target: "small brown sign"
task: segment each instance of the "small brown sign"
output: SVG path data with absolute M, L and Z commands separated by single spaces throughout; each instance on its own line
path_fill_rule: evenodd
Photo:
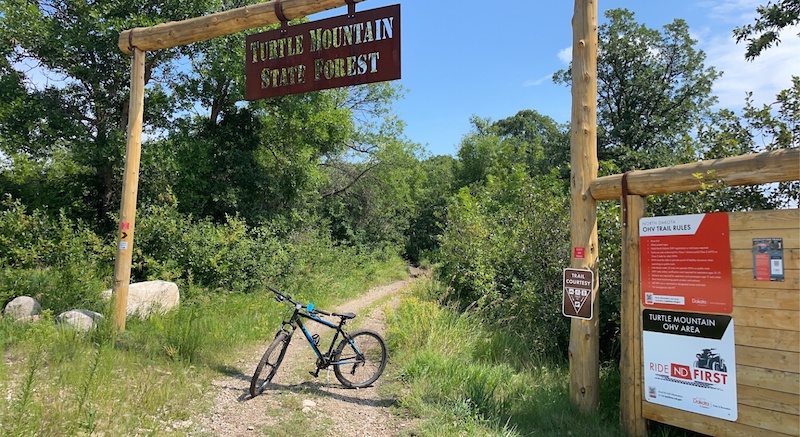
M 591 319 L 593 316 L 592 296 L 594 287 L 594 273 L 590 270 L 566 268 L 564 274 L 562 312 L 565 316 L 574 318 Z
M 400 79 L 400 4 L 286 27 L 248 36 L 246 40 L 246 99 L 251 101 L 260 99 L 363 84 Z

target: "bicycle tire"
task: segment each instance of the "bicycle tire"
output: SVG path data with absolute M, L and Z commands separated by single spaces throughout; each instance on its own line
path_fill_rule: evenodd
M 349 340 L 345 339 L 340 342 L 334 354 L 334 373 L 336 377 L 346 388 L 361 388 L 369 386 L 379 378 L 385 368 L 388 358 L 385 340 L 377 333 L 370 330 L 359 330 L 352 333 Z M 352 348 L 354 343 L 360 354 Z
M 252 378 L 249 391 L 252 398 L 257 396 L 263 392 L 275 375 L 284 357 L 291 338 L 286 332 L 279 332 L 266 350 L 256 368 Z M 268 371 L 263 378 L 260 378 L 266 367 Z

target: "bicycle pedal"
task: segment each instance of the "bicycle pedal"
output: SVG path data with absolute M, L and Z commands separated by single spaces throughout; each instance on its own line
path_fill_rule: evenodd
M 309 371 L 309 374 L 314 377 L 317 378 L 318 376 L 319 371 L 318 370 L 316 371 Z

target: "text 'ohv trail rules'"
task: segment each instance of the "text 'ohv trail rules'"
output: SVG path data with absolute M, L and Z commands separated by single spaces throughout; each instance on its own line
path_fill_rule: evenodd
M 641 266 L 642 300 L 645 308 L 655 308 L 730 314 L 733 306 L 730 252 L 730 234 L 727 213 L 704 214 L 646 218 L 640 219 L 640 260 Z

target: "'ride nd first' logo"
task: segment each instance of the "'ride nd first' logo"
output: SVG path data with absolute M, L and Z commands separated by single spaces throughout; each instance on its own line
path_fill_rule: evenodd
M 728 383 L 727 367 L 724 361 L 719 354 L 715 353 L 715 349 L 712 348 L 708 349 L 702 349 L 701 353 L 696 354 L 697 359 L 691 367 L 688 365 L 675 363 L 665 364 L 651 362 L 649 365 L 651 371 L 662 374 L 669 374 L 670 378 L 684 381 L 699 382 L 711 385 L 720 384 L 724 385 Z
M 712 371 L 696 368 L 691 368 L 688 366 L 675 363 L 669 364 L 670 372 L 670 376 L 673 378 L 689 381 L 698 381 L 713 384 L 727 384 L 727 373 Z

